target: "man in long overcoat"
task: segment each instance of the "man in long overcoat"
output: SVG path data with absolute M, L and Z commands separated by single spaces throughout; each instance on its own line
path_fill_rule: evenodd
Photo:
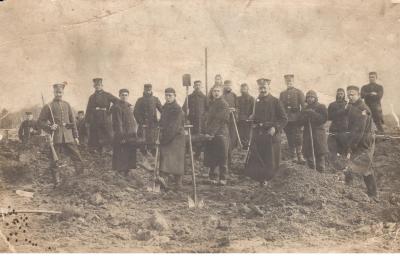
M 361 88 L 361 98 L 363 98 L 365 102 L 371 111 L 373 120 L 377 128 L 379 133 L 384 133 L 383 125 L 384 123 L 381 104 L 381 100 L 383 96 L 384 92 L 383 86 L 376 83 L 377 77 L 377 72 L 369 72 L 369 84 L 365 85 Z
M 202 133 L 204 129 L 204 118 L 207 106 L 207 98 L 205 94 L 201 90 L 201 81 L 198 80 L 194 82 L 194 88 L 193 92 L 189 95 L 182 108 L 186 115 L 188 120 L 193 127 L 190 132 L 195 136 Z M 193 148 L 194 148 L 195 156 L 198 159 L 202 151 L 202 143 L 194 143 Z
M 307 163 L 310 168 L 314 169 L 313 152 L 314 151 L 315 160 L 316 166 L 317 171 L 322 172 L 325 170 L 325 158 L 328 153 L 327 138 L 326 132 L 324 126 L 327 121 L 328 117 L 327 110 L 326 106 L 318 102 L 318 97 L 316 91 L 311 90 L 306 93 L 306 101 L 307 105 L 301 112 L 299 120 L 300 125 L 304 125 L 303 138 L 303 150 Z
M 228 162 L 228 167 L 231 168 L 232 162 L 232 152 L 238 145 L 238 138 L 236 130 L 235 125 L 237 118 L 237 109 L 238 105 L 237 100 L 237 96 L 232 90 L 232 81 L 228 80 L 224 80 L 224 91 L 223 96 L 224 100 L 228 103 L 230 111 L 230 119 L 228 129 L 229 127 L 229 141 Z
M 160 173 L 165 174 L 172 175 L 175 177 L 176 189 L 179 190 L 182 186 L 182 180 L 184 173 L 185 153 L 186 141 L 185 143 L 184 115 L 183 111 L 176 101 L 176 91 L 172 88 L 167 88 L 165 91 L 165 96 L 166 102 L 163 106 L 160 121 Z
M 212 91 L 213 99 L 210 103 L 206 117 L 206 126 L 205 131 L 208 142 L 206 143 L 204 159 L 204 166 L 209 167 L 209 177 L 212 184 L 226 185 L 227 181 L 228 167 L 229 132 L 229 123 L 230 113 L 228 104 L 223 97 L 223 90 L 222 86 L 216 85 Z M 216 171 L 217 167 L 219 171 L 219 176 Z
M 52 102 L 44 106 L 42 109 L 38 119 L 38 126 L 45 131 L 52 134 L 55 151 L 59 159 L 61 153 L 65 153 L 71 158 L 74 163 L 76 173 L 81 174 L 83 173 L 84 167 L 83 163 L 77 144 L 79 144 L 77 126 L 76 128 L 75 117 L 71 108 L 70 104 L 62 99 L 64 92 L 65 84 L 53 84 L 54 96 L 55 96 Z M 51 169 L 55 185 L 56 187 L 61 183 L 60 172 L 61 167 L 60 163 L 53 159 L 53 155 L 50 155 L 51 163 Z
M 238 129 L 240 138 L 243 145 L 243 147 L 247 149 L 249 145 L 250 129 L 251 125 L 248 121 L 253 112 L 255 102 L 254 97 L 251 96 L 248 91 L 249 89 L 247 84 L 243 83 L 242 85 L 241 83 L 241 96 L 239 96 L 237 101 L 238 107 L 238 125 Z
M 259 95 L 256 101 L 255 112 L 252 118 L 253 122 L 253 136 L 250 145 L 249 156 L 246 164 L 244 174 L 259 182 L 261 186 L 265 186 L 268 180 L 272 179 L 278 170 L 280 163 L 281 133 L 287 122 L 287 117 L 283 106 L 280 100 L 270 94 L 270 80 L 262 78 L 257 80 L 257 82 L 259 89 Z
M 138 124 L 138 137 L 145 138 L 145 142 L 149 145 L 141 147 L 141 151 L 143 155 L 147 154 L 148 149 L 154 157 L 155 153 L 155 143 L 156 131 L 158 126 L 157 111 L 161 113 L 162 111 L 162 105 L 159 99 L 155 96 L 153 96 L 152 88 L 152 84 L 145 84 L 144 89 L 143 96 L 138 99 L 135 105 L 134 110 L 134 114 L 136 121 Z
M 352 174 L 357 173 L 362 175 L 367 188 L 367 192 L 370 197 L 375 198 L 377 197 L 377 187 L 375 177 L 373 171 L 373 159 L 375 144 L 372 127 L 372 117 L 370 109 L 368 107 L 360 97 L 359 88 L 356 86 L 347 86 L 347 95 L 349 100 L 348 111 L 348 130 L 347 151 L 349 160 L 349 164 L 345 172 L 346 183 L 351 183 L 353 178 Z
M 111 144 L 113 134 L 112 130 L 111 111 L 110 113 L 111 104 L 115 104 L 118 100 L 118 98 L 107 92 L 103 90 L 102 78 L 93 78 L 93 86 L 95 89 L 95 91 L 89 98 L 86 111 L 86 122 L 89 127 L 89 140 L 88 145 L 96 150 L 100 153 L 103 153 L 104 147 Z
M 137 125 L 132 112 L 131 105 L 128 101 L 129 94 L 129 90 L 125 89 L 121 89 L 119 92 L 120 101 L 119 101 L 111 108 L 112 112 L 112 116 L 114 136 L 112 169 L 124 174 L 126 176 L 130 170 L 136 169 L 136 145 L 135 147 L 136 137 Z
M 289 149 L 290 159 L 297 162 L 301 164 L 305 163 L 302 152 L 302 126 L 298 124 L 298 120 L 300 113 L 304 107 L 305 103 L 305 99 L 304 94 L 301 90 L 294 87 L 294 74 L 288 74 L 284 76 L 287 87 L 288 88 L 281 93 L 279 99 L 283 103 L 286 113 L 288 117 L 288 123 L 284 129 L 287 138 Z
M 331 155 L 332 160 L 336 159 L 337 154 L 344 155 L 346 150 L 346 143 L 347 135 L 346 135 L 348 123 L 346 107 L 347 103 L 345 96 L 345 90 L 342 88 L 338 88 L 336 95 L 336 100 L 328 105 L 328 118 L 331 122 L 329 129 L 328 144 L 328 148 Z

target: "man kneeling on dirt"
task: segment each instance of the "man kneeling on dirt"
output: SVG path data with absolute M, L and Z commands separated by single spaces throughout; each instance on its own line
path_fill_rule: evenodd
M 360 92 L 358 86 L 347 86 L 347 93 L 349 104 L 347 108 L 348 116 L 348 125 L 349 137 L 347 141 L 347 156 L 349 160 L 349 164 L 345 172 L 345 179 L 347 184 L 351 184 L 353 178 L 352 174 L 353 172 L 362 174 L 368 191 L 368 195 L 373 198 L 377 197 L 377 188 L 375 179 L 372 168 L 375 144 L 371 126 L 372 122 L 372 117 L 370 109 L 368 107 L 360 97 Z
M 175 176 L 176 190 L 180 190 L 182 186 L 182 178 L 184 174 L 185 150 L 185 141 L 184 118 L 184 114 L 181 107 L 176 103 L 176 91 L 172 88 L 167 88 L 165 91 L 165 96 L 166 102 L 163 106 L 159 124 L 160 124 L 160 173 L 173 175 Z M 162 184 L 166 185 L 162 178 L 159 179 L 163 181 Z
M 223 98 L 223 88 L 219 85 L 215 85 L 212 90 L 212 97 L 206 117 L 205 126 L 206 137 L 209 141 L 206 143 L 204 155 L 204 165 L 209 168 L 209 175 L 211 184 L 218 184 L 218 178 L 220 186 L 226 185 L 227 181 L 226 180 L 228 162 L 229 132 L 230 112 L 228 103 Z M 219 169 L 219 179 L 216 171 L 217 166 Z
M 132 108 L 131 110 L 132 105 L 128 102 L 129 90 L 125 89 L 121 89 L 119 92 L 120 101 L 116 102 L 111 109 L 112 113 L 112 117 L 114 136 L 113 151 L 112 168 L 126 176 L 127 176 L 130 170 L 136 169 L 136 145 L 135 147 L 137 125 L 133 115 Z
M 78 174 L 82 174 L 84 169 L 83 162 L 79 151 L 77 147 L 79 143 L 78 137 L 78 133 L 75 121 L 75 117 L 71 108 L 70 104 L 62 99 L 64 92 L 65 84 L 55 84 L 53 87 L 55 96 L 52 102 L 43 107 L 39 116 L 38 122 L 38 126 L 45 131 L 53 135 L 54 148 L 58 158 L 62 152 L 64 152 L 69 155 L 73 161 L 75 166 L 75 170 Z M 55 156 L 51 155 L 52 162 L 51 169 L 53 174 L 55 185 L 57 186 L 61 183 L 60 176 L 60 170 L 61 164 L 55 160 Z

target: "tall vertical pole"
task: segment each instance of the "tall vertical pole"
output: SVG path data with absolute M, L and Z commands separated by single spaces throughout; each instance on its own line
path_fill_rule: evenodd
M 208 94 L 208 57 L 207 48 L 205 48 L 205 85 L 206 97 Z

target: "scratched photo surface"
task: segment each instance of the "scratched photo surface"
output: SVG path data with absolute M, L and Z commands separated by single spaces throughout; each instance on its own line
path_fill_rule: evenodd
M 330 1 L 308 0 L 173 0 L 39 0 L 33 1 L 1 0 L 0 5 L 0 182 L 0 252 L 323 252 L 400 252 L 400 173 L 399 121 L 397 115 L 400 111 L 400 1 L 380 0 L 338 0 Z M 326 107 L 335 100 L 337 89 L 353 85 L 360 87 L 367 84 L 372 71 L 377 72 L 377 83 L 383 85 L 384 93 L 381 101 L 385 131 L 379 131 L 373 147 L 374 157 L 368 168 L 374 171 L 379 199 L 371 198 L 366 194 L 365 175 L 355 175 L 351 186 L 345 183 L 346 158 L 327 159 L 324 172 L 317 172 L 303 164 L 292 163 L 285 133 L 281 132 L 280 145 L 280 170 L 264 187 L 243 174 L 249 152 L 236 142 L 238 147 L 230 149 L 227 184 L 215 185 L 209 180 L 208 168 L 204 164 L 204 153 L 193 158 L 192 152 L 206 152 L 201 144 L 202 138 L 182 126 L 182 144 L 194 142 L 176 163 L 165 165 L 184 172 L 181 190 L 164 190 L 162 181 L 154 191 L 156 162 L 178 153 L 160 148 L 142 151 L 142 147 L 122 151 L 137 151 L 137 167 L 124 174 L 114 170 L 115 147 L 111 144 L 102 152 L 93 151 L 83 142 L 64 152 L 57 149 L 57 133 L 47 133 L 36 128 L 31 130 L 32 138 L 28 144 L 19 135 L 19 129 L 30 111 L 35 121 L 45 112 L 49 117 L 70 114 L 74 119 L 61 126 L 73 126 L 79 110 L 87 112 L 89 97 L 94 93 L 93 78 L 102 78 L 103 89 L 117 98 L 122 87 L 129 90 L 128 102 L 133 105 L 120 107 L 132 111 L 146 84 L 152 84 L 153 95 L 159 99 L 161 106 L 166 103 L 165 88 L 173 88 L 176 93 L 176 102 L 181 108 L 188 94 L 192 93 L 194 81 L 201 80 L 203 94 L 209 94 L 217 74 L 232 82 L 231 90 L 240 96 L 241 84 L 248 83 L 250 96 L 258 96 L 258 78 L 269 78 L 271 95 L 277 98 L 286 88 L 284 74 L 294 74 L 294 85 L 304 93 L 313 90 L 318 96 L 318 101 Z M 53 84 L 63 84 L 66 107 L 52 110 Z M 49 143 L 61 160 L 59 179 L 61 183 L 55 188 L 51 169 L 53 156 Z M 185 119 L 173 120 L 166 111 L 161 123 L 168 127 Z M 191 85 L 187 88 L 182 79 L 183 74 L 190 74 Z M 238 135 L 242 125 L 235 123 L 230 135 Z M 62 140 L 77 138 L 71 134 L 58 136 Z M 125 165 L 132 161 L 128 156 L 119 160 Z M 173 176 L 166 183 L 175 184 Z M 329 129 L 329 121 L 322 128 Z M 149 135 L 140 135 L 145 141 Z

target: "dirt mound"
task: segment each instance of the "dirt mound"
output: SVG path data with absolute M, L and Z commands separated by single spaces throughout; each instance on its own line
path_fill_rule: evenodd
M 334 173 L 330 170 L 320 173 L 284 160 L 280 173 L 265 187 L 260 189 L 257 182 L 241 177 L 245 152 L 235 151 L 233 169 L 226 187 L 218 187 L 205 184 L 206 178 L 203 172 L 198 175 L 198 197 L 206 202 L 203 209 L 188 209 L 187 196 L 192 194 L 191 175 L 184 175 L 184 189 L 179 192 L 171 191 L 158 194 L 145 191 L 152 181 L 152 174 L 142 169 L 127 177 L 111 170 L 111 154 L 100 157 L 88 153 L 85 148 L 80 148 L 87 168 L 84 174 L 76 175 L 71 162 L 67 161 L 62 173 L 63 184 L 55 190 L 48 169 L 49 164 L 47 150 L 37 145 L 27 150 L 11 142 L 0 155 L 0 166 L 3 178 L 6 171 L 27 169 L 32 180 L 23 182 L 23 189 L 30 188 L 35 194 L 33 200 L 15 196 L 15 190 L 20 188 L 20 177 L 16 177 L 16 183 L 7 182 L 2 193 L 17 207 L 27 207 L 62 211 L 62 215 L 42 216 L 32 216 L 29 234 L 37 239 L 38 247 L 17 246 L 17 250 L 34 251 L 165 251 L 216 252 L 235 251 L 286 250 L 285 246 L 318 248 L 330 242 L 334 247 L 356 239 L 362 244 L 368 236 L 375 237 L 378 231 L 381 242 L 373 244 L 375 250 L 399 250 L 399 246 L 392 243 L 400 221 L 400 192 L 399 184 L 400 148 L 393 139 L 379 142 L 377 146 L 375 167 L 378 183 L 380 202 L 375 202 L 367 196 L 362 177 L 356 177 L 352 186 L 345 186 L 342 172 Z M 196 171 L 205 171 L 196 162 Z

